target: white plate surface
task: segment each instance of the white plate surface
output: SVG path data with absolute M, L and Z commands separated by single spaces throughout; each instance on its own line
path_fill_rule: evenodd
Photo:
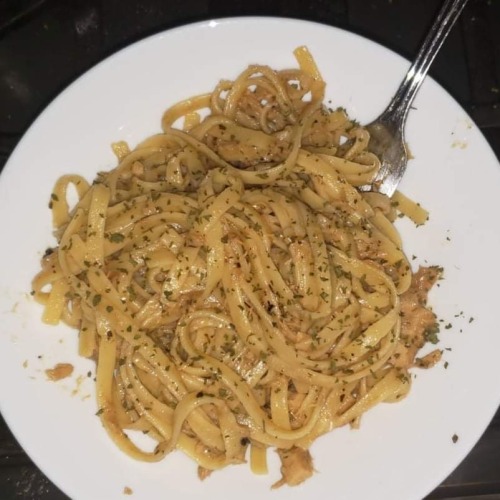
M 409 63 L 375 43 L 341 30 L 297 20 L 245 18 L 201 23 L 175 29 L 137 43 L 101 63 L 70 86 L 40 116 L 17 147 L 0 178 L 1 277 L 0 286 L 0 409 L 19 441 L 40 468 L 69 496 L 76 499 L 124 499 L 124 487 L 132 488 L 134 499 L 175 498 L 302 499 L 322 495 L 340 499 L 419 499 L 434 488 L 460 463 L 484 431 L 500 401 L 500 337 L 498 330 L 498 297 L 500 241 L 497 218 L 500 211 L 500 167 L 485 140 L 460 106 L 433 80 L 425 80 L 407 124 L 407 138 L 414 157 L 400 189 L 430 210 L 431 219 L 424 227 L 415 228 L 407 220 L 400 223 L 408 256 L 416 255 L 415 264 L 437 264 L 445 267 L 445 279 L 432 291 L 431 302 L 443 323 L 440 346 L 446 349 L 443 363 L 429 371 L 418 371 L 410 396 L 399 404 L 380 406 L 363 418 L 361 430 L 341 429 L 317 441 L 311 448 L 317 474 L 300 487 L 270 491 L 270 485 L 280 477 L 275 453 L 270 453 L 271 471 L 268 477 L 253 476 L 246 465 L 225 469 L 201 483 L 196 477 L 196 466 L 180 453 L 173 453 L 162 462 L 152 465 L 133 461 L 115 448 L 100 425 L 93 396 L 93 363 L 78 358 L 75 332 L 63 327 L 50 327 L 40 324 L 41 309 L 29 296 L 30 280 L 37 271 L 44 248 L 54 244 L 47 205 L 54 181 L 65 172 L 81 173 L 91 181 L 97 171 L 114 167 L 110 143 L 122 139 L 134 144 L 158 130 L 163 109 L 181 99 L 210 90 L 222 78 L 233 78 L 250 63 L 265 63 L 277 68 L 295 67 L 292 49 L 305 43 L 312 52 L 328 84 L 327 95 L 332 107 L 344 106 L 353 117 L 364 123 L 375 117 L 392 96 Z M 57 383 L 48 382 L 43 371 L 60 361 L 75 364 L 75 376 Z

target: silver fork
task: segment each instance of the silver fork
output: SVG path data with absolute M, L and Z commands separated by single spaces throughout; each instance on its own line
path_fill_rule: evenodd
M 372 184 L 359 187 L 363 191 L 376 191 L 390 196 L 394 193 L 406 170 L 408 159 L 408 154 L 404 136 L 404 130 L 408 113 L 415 96 L 421 85 L 436 55 L 468 0 L 445 0 L 418 53 L 401 84 L 388 106 L 378 118 L 366 126 L 371 136 L 368 149 L 377 155 L 381 161 L 381 167 Z

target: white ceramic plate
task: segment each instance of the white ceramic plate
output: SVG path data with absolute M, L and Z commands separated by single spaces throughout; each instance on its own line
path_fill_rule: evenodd
M 38 466 L 69 496 L 76 499 L 123 499 L 124 487 L 132 488 L 134 499 L 173 498 L 304 499 L 326 495 L 341 499 L 419 499 L 440 483 L 468 453 L 490 421 L 500 400 L 500 341 L 497 309 L 500 243 L 497 219 L 500 209 L 500 169 L 491 149 L 463 110 L 442 88 L 428 78 L 418 95 L 407 126 L 407 138 L 414 156 L 401 189 L 431 211 L 430 223 L 417 229 L 403 220 L 400 225 L 408 256 L 416 255 L 414 262 L 444 265 L 446 279 L 432 292 L 431 301 L 443 323 L 440 346 L 446 348 L 444 362 L 430 371 L 419 371 L 409 397 L 397 405 L 382 405 L 363 418 L 361 430 L 341 429 L 321 439 L 312 446 L 316 475 L 300 487 L 270 491 L 270 485 L 280 477 L 276 456 L 272 452 L 269 477 L 253 476 L 246 465 L 220 471 L 202 483 L 196 477 L 196 466 L 180 453 L 171 454 L 163 462 L 151 465 L 133 461 L 117 450 L 100 425 L 93 396 L 93 363 L 78 358 L 75 332 L 63 327 L 50 327 L 40 324 L 41 308 L 29 298 L 30 284 L 44 249 L 53 244 L 47 205 L 54 181 L 62 173 L 77 172 L 92 180 L 96 172 L 114 166 L 110 143 L 123 138 L 133 144 L 159 130 L 162 110 L 176 101 L 212 89 L 221 77 L 233 78 L 250 63 L 265 63 L 277 68 L 296 66 L 291 50 L 302 44 L 309 46 L 328 84 L 327 95 L 332 107 L 343 106 L 362 123 L 370 120 L 385 106 L 409 65 L 404 59 L 370 41 L 338 29 L 296 20 L 245 18 L 206 22 L 169 31 L 128 47 L 92 69 L 61 94 L 34 123 L 13 154 L 0 179 L 1 276 L 0 291 L 0 394 L 1 410 L 13 432 Z M 75 376 L 57 383 L 48 382 L 43 371 L 60 361 L 75 364 Z

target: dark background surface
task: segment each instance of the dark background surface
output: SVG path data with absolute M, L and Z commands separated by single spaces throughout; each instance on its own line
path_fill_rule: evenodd
M 423 35 L 435 16 L 441 0 L 116 0 L 0 0 L 0 170 L 22 135 L 40 112 L 60 91 L 94 64 L 123 47 L 148 35 L 179 25 L 210 18 L 241 15 L 267 15 L 292 17 L 322 22 L 361 34 L 390 48 L 409 59 L 415 54 Z M 500 0 L 471 0 L 429 72 L 472 116 L 499 157 L 500 153 Z M 500 413 L 499 411 L 480 441 L 464 461 L 428 498 L 456 500 L 500 500 Z M 67 499 L 37 468 L 22 450 L 0 417 L 0 500 L 25 499 L 58 500 Z

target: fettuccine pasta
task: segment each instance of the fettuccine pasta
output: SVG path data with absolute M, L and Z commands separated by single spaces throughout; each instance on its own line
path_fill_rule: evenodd
M 425 306 L 426 292 L 439 273 L 436 269 L 421 272 L 416 281 L 393 223 L 399 210 L 425 220 L 426 214 L 401 195 L 392 201 L 378 193 L 360 193 L 357 187 L 371 183 L 381 163 L 367 148 L 370 135 L 341 109 L 329 110 L 323 104 L 325 84 L 311 56 L 303 46 L 295 51 L 300 69 L 276 71 L 266 66 L 251 65 L 234 81 L 222 80 L 212 92 L 176 104 L 163 114 L 162 132 L 145 140 L 131 151 L 124 142 L 113 145 L 119 163 L 112 171 L 100 173 L 91 185 L 80 175 L 65 175 L 57 181 L 50 200 L 58 245 L 44 256 L 40 273 L 33 280 L 33 295 L 44 307 L 43 320 L 49 324 L 65 323 L 78 330 L 80 355 L 96 359 L 97 411 L 109 436 L 125 453 L 138 460 L 157 461 L 177 448 L 194 459 L 202 478 L 214 470 L 249 460 L 254 473 L 267 472 L 266 449 L 276 448 L 281 456 L 283 477 L 274 486 L 299 484 L 313 473 L 308 448 L 315 439 L 339 426 L 357 426 L 363 414 L 379 403 L 399 401 L 410 390 L 409 370 L 435 324 L 435 317 Z M 158 442 L 153 451 L 141 449 L 129 435 L 133 429 L 147 433 Z M 72 208 L 67 200 L 68 187 L 75 187 L 79 200 Z

